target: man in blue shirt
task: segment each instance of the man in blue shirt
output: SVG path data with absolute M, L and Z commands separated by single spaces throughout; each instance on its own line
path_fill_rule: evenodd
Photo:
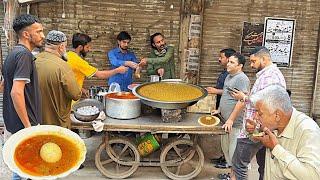
M 129 68 L 127 72 L 123 74 L 117 74 L 109 78 L 108 84 L 110 85 L 114 82 L 119 84 L 121 88 L 121 91 L 128 91 L 128 85 L 132 84 L 132 79 L 133 71 L 139 67 L 137 59 L 134 53 L 129 51 L 128 48 L 129 45 L 131 40 L 131 36 L 125 31 L 123 31 L 118 34 L 117 39 L 118 43 L 118 47 L 117 47 L 113 49 L 108 52 L 108 56 L 111 66 L 112 70 L 120 66 L 125 66 Z
M 221 66 L 223 66 L 224 69 L 220 74 L 217 80 L 216 87 L 208 87 L 206 88 L 209 94 L 210 93 L 215 94 L 217 95 L 216 104 L 216 110 L 217 108 L 218 110 L 221 97 L 223 90 L 224 83 L 226 76 L 227 78 L 228 73 L 226 69 L 229 57 L 230 57 L 236 52 L 234 49 L 228 48 L 227 49 L 223 49 L 221 50 L 219 55 L 219 59 L 218 59 Z

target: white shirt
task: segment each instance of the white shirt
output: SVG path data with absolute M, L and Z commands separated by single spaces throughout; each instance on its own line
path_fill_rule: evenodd
M 290 120 L 288 124 L 280 135 L 277 135 L 277 137 L 279 144 L 275 146 L 271 153 L 269 148 L 267 149 L 265 163 L 265 170 L 264 179 L 267 180 L 292 179 L 305 180 L 320 180 L 320 129 L 314 120 L 309 117 L 303 113 L 294 109 Z

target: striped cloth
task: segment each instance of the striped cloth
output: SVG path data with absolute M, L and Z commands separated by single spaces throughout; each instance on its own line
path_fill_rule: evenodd
M 286 88 L 286 84 L 285 79 L 283 75 L 275 63 L 266 67 L 257 73 L 256 76 L 257 78 L 253 86 L 249 95 L 252 95 L 261 90 L 271 85 L 276 84 L 280 85 Z M 238 138 L 248 138 L 247 133 L 245 129 L 246 123 L 246 119 L 253 119 L 255 114 L 255 109 L 251 103 L 247 101 L 246 105 L 244 118 L 243 122 L 243 126 Z

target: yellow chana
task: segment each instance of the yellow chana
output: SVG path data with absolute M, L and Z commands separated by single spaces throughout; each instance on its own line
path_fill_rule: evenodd
M 167 83 L 161 82 L 159 83 L 154 83 L 146 85 L 142 87 L 138 90 L 138 94 L 147 98 L 154 100 L 170 102 L 175 102 L 188 101 L 196 99 L 202 96 L 203 92 L 199 89 L 196 87 L 187 84 L 171 83 Z

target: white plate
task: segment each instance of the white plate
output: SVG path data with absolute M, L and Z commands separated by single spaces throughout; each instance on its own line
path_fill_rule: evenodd
M 198 123 L 202 125 L 203 126 L 209 126 L 209 127 L 218 125 L 220 123 L 220 119 L 218 117 L 209 115 L 204 115 L 206 116 L 203 116 L 198 119 Z M 203 117 L 211 117 L 215 119 L 215 123 L 213 124 L 207 125 L 209 124 L 204 124 L 199 120 Z
M 23 129 L 12 135 L 5 143 L 3 147 L 3 157 L 4 161 L 10 169 L 12 171 L 16 173 L 20 176 L 25 178 L 36 179 L 53 179 L 62 178 L 79 169 L 80 165 L 84 162 L 86 153 L 86 147 L 83 140 L 79 136 L 79 135 L 75 133 L 68 129 L 53 125 L 40 125 L 36 126 L 31 126 L 33 127 Z M 23 141 L 33 136 L 38 135 L 47 135 L 50 134 L 54 134 L 61 135 L 71 140 L 76 143 L 81 152 L 80 157 L 76 165 L 67 171 L 57 175 L 53 176 L 36 176 L 30 175 L 20 170 L 18 166 L 15 164 L 14 157 L 15 150 L 18 145 Z

